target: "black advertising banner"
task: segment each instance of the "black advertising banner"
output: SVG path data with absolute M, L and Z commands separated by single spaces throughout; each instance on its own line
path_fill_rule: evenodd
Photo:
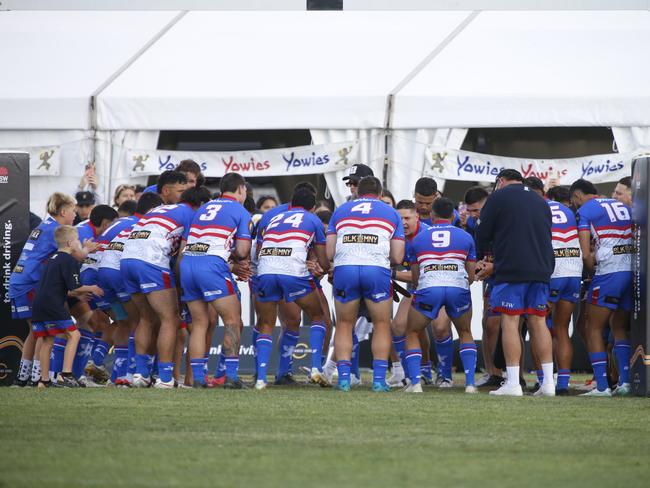
M 2 251 L 0 255 L 0 268 L 2 272 L 2 295 L 0 299 L 0 385 L 7 385 L 11 383 L 17 371 L 21 355 L 23 343 L 28 333 L 28 324 L 24 321 L 13 321 L 11 314 L 11 305 L 8 296 L 9 281 L 11 272 L 18 259 L 23 246 L 27 239 L 29 232 L 29 155 L 25 153 L 0 153 L 0 234 L 2 238 Z
M 632 390 L 636 395 L 645 396 L 650 396 L 650 326 L 648 322 L 647 306 L 649 302 L 649 295 L 650 290 L 647 285 L 648 257 L 648 234 L 649 222 L 648 208 L 650 192 L 650 172 L 648 166 L 650 157 L 635 159 L 632 164 L 633 214 L 635 252 L 633 261 L 634 281 L 634 306 L 632 315 L 631 334 L 632 354 L 630 368 L 630 378 Z

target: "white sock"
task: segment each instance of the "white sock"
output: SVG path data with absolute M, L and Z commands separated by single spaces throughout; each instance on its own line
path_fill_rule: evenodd
M 32 365 L 33 361 L 25 359 L 21 359 L 18 377 L 19 380 L 24 381 L 30 378 L 32 367 Z
M 393 374 L 402 375 L 404 375 L 404 373 L 402 365 L 400 361 L 398 361 L 392 363 L 392 368 Z
M 31 374 L 31 378 L 33 382 L 37 382 L 41 377 L 41 372 L 40 361 L 38 360 L 34 360 L 33 362 Z
M 511 386 L 518 385 L 519 383 L 519 366 L 506 366 L 507 374 L 507 384 Z
M 541 364 L 543 373 L 544 375 L 543 385 L 545 385 L 550 384 L 554 386 L 553 375 L 553 363 L 551 362 L 549 363 L 543 363 Z
M 328 359 L 324 368 L 324 371 L 331 372 L 335 371 L 336 369 L 336 364 L 333 360 L 329 359 Z

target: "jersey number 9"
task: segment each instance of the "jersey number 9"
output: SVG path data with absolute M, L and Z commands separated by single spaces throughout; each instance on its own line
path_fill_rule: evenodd
M 432 239 L 432 243 L 433 247 L 439 248 L 448 247 L 450 244 L 450 231 L 437 231 L 432 233 L 431 237 Z

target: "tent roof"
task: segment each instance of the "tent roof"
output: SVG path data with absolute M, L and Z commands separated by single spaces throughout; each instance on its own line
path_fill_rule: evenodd
M 2 75 L 0 79 L 0 129 L 90 129 L 90 98 L 94 91 L 116 71 L 165 25 L 174 17 L 175 12 L 142 12 L 30 11 L 0 12 L 0 58 L 2 62 Z
M 408 128 L 431 127 L 634 126 L 650 126 L 650 66 L 645 59 L 650 50 L 650 11 L 610 11 L 552 12 L 483 12 L 444 50 L 398 93 L 395 100 L 394 127 Z
M 360 128 L 384 126 L 388 93 L 451 31 L 467 16 L 468 12 L 219 12 L 189 12 L 98 97 L 98 123 L 104 129 L 207 129 Z

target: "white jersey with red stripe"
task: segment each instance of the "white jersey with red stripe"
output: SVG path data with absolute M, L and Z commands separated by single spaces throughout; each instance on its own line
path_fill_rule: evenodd
M 476 261 L 476 255 L 474 239 L 469 233 L 449 223 L 435 224 L 430 228 L 418 234 L 413 240 L 411 244 L 412 251 L 411 256 L 416 258 L 411 264 L 418 264 L 420 273 L 417 288 L 418 290 L 434 287 L 454 287 L 469 289 L 469 283 L 465 263 Z
M 102 253 L 99 268 L 108 268 L 120 271 L 120 260 L 124 249 L 124 245 L 128 238 L 134 225 L 138 222 L 139 217 L 135 215 L 121 218 L 112 224 L 100 237 L 102 239 L 107 242 Z
M 632 256 L 634 251 L 631 214 L 631 208 L 616 200 L 608 198 L 593 198 L 581 206 L 578 212 L 578 231 L 589 230 L 595 242 L 596 258 L 596 270 L 595 275 L 601 275 L 632 270 Z
M 250 214 L 238 201 L 229 197 L 221 197 L 205 204 L 197 210 L 191 225 L 183 254 L 190 256 L 214 256 L 222 258 L 226 263 L 229 259 L 235 240 L 250 240 L 252 227 Z
M 347 202 L 336 209 L 329 223 L 327 234 L 337 236 L 336 252 L 334 258 L 334 267 L 346 265 L 363 266 L 376 266 L 390 269 L 390 240 L 395 239 L 404 240 L 404 231 L 400 215 L 390 206 L 380 200 L 370 197 L 362 197 Z
M 278 274 L 299 277 L 311 276 L 306 264 L 309 248 L 313 245 L 325 245 L 325 236 L 322 222 L 313 214 L 299 207 L 292 207 L 292 209 L 275 215 L 258 235 L 257 239 L 260 250 L 259 254 L 257 274 L 261 276 L 267 274 Z
M 83 244 L 88 240 L 96 242 L 99 246 L 96 251 L 88 254 L 81 264 L 80 273 L 84 273 L 89 270 L 97 270 L 99 265 L 99 254 L 106 243 L 99 240 L 98 230 L 88 219 L 76 225 L 80 242 Z
M 548 201 L 552 216 L 552 242 L 555 258 L 555 264 L 554 271 L 551 278 L 581 277 L 583 266 L 582 256 L 578 236 L 577 220 L 572 210 L 559 202 L 552 201 Z
M 183 203 L 156 207 L 146 214 L 134 225 L 129 237 L 125 242 L 122 259 L 136 259 L 169 270 L 171 258 L 177 253 L 182 239 L 186 239 L 195 212 L 190 205 Z

